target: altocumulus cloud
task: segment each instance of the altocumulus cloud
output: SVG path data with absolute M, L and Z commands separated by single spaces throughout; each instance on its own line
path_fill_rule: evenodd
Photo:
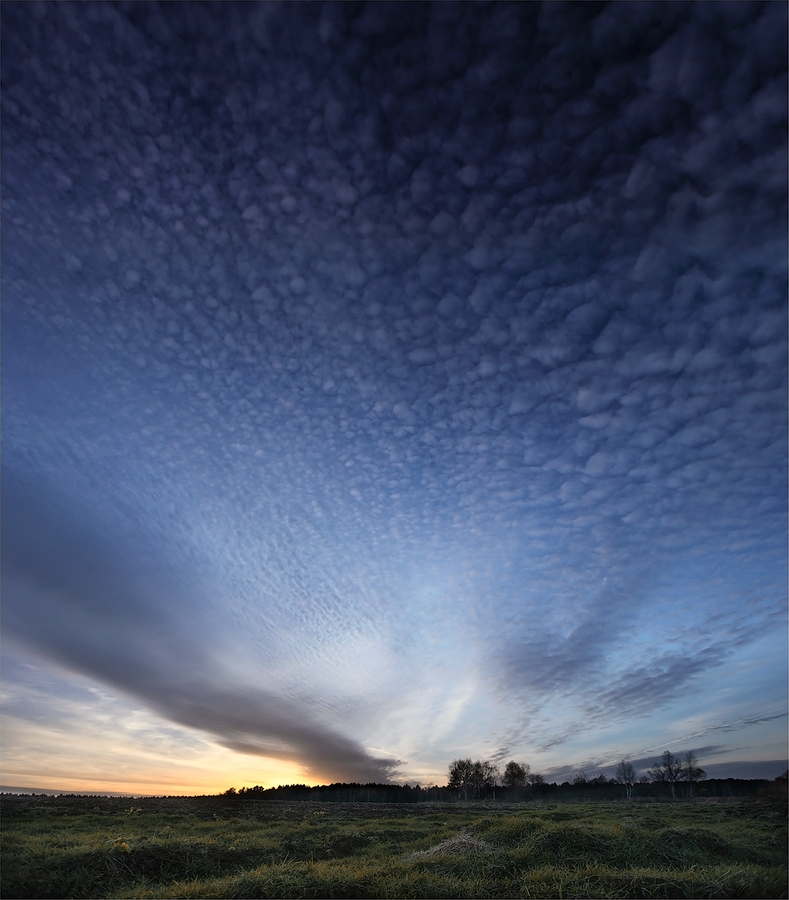
M 786 371 L 786 6 L 778 3 L 674 4 L 18 4 L 3 4 L 3 182 L 4 630 L 38 651 L 127 692 L 179 723 L 204 729 L 231 746 L 298 760 L 316 777 L 361 781 L 389 777 L 398 761 L 374 757 L 363 744 L 385 745 L 386 718 L 459 673 L 470 653 L 480 694 L 520 701 L 496 739 L 553 744 L 571 732 L 665 705 L 785 621 Z M 564 723 L 544 717 L 552 701 L 576 705 Z

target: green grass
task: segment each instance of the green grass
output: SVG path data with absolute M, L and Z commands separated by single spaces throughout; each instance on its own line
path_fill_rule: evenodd
M 500 806 L 431 805 L 387 806 L 324 803 L 222 802 L 217 798 L 168 800 L 103 801 L 90 808 L 84 798 L 3 798 L 1 894 L 7 898 L 366 897 L 525 897 L 702 897 L 781 898 L 787 896 L 786 807 L 773 802 L 703 801 Z

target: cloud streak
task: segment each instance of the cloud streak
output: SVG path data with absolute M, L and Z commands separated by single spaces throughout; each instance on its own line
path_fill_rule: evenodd
M 4 579 L 9 600 L 8 629 L 19 639 L 73 671 L 86 673 L 142 702 L 167 719 L 213 735 L 223 746 L 273 758 L 298 760 L 311 779 L 354 781 L 389 780 L 398 761 L 374 758 L 356 742 L 340 734 L 317 716 L 308 701 L 290 698 L 261 685 L 234 682 L 217 657 L 221 638 L 213 646 L 204 639 L 210 624 L 198 621 L 207 614 L 192 592 L 196 586 L 174 583 L 172 573 L 145 566 L 146 579 L 153 579 L 156 589 L 168 588 L 166 598 L 154 594 L 124 565 L 129 561 L 104 537 L 74 523 L 73 515 L 56 514 L 57 500 L 19 484 L 11 473 L 4 472 L 4 507 L 10 523 L 3 532 Z

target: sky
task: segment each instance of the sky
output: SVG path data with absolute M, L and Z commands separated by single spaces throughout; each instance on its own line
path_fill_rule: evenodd
M 373 781 L 445 784 L 452 759 L 520 760 L 551 781 L 612 770 L 625 757 L 642 773 L 664 752 L 694 751 L 709 774 L 776 778 L 787 768 L 787 4 L 783 3 L 17 3 L 2 3 L 2 779 L 4 786 L 159 793 L 212 793 L 234 786 Z

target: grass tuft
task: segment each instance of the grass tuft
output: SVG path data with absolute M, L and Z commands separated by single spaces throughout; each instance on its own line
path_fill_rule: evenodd
M 464 831 L 453 837 L 448 838 L 433 846 L 426 849 L 413 852 L 404 858 L 409 861 L 431 858 L 437 855 L 452 854 L 472 855 L 479 854 L 491 854 L 495 849 L 487 842 L 476 839 L 468 832 Z

